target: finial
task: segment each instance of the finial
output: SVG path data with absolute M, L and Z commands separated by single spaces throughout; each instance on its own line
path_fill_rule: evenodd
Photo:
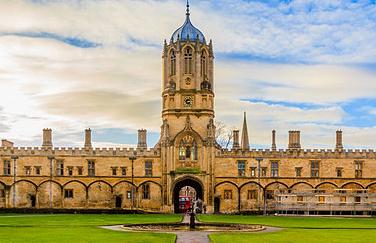
M 190 15 L 189 8 L 189 0 L 187 0 L 186 8 L 187 6 L 186 11 L 186 15 L 189 16 Z

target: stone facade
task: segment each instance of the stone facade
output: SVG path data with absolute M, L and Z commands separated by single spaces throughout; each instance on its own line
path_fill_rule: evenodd
M 234 141 L 232 150 L 223 150 L 215 140 L 214 109 L 214 57 L 212 41 L 207 43 L 202 33 L 191 24 L 189 9 L 187 7 L 186 22 L 173 35 L 170 41 L 164 43 L 162 59 L 163 72 L 162 79 L 162 120 L 160 140 L 153 148 L 147 148 L 146 129 L 138 130 L 138 147 L 134 149 L 106 148 L 93 148 L 91 141 L 91 129 L 86 129 L 82 148 L 59 148 L 53 147 L 52 129 L 44 129 L 41 147 L 29 148 L 15 147 L 9 140 L 3 140 L 0 149 L 0 208 L 21 208 L 126 209 L 141 209 L 146 211 L 169 212 L 178 212 L 178 201 L 180 189 L 190 186 L 196 190 L 197 197 L 203 200 L 209 212 L 235 213 L 240 212 L 283 212 L 368 213 L 374 211 L 376 204 L 376 152 L 371 150 L 344 150 L 342 142 L 342 131 L 337 131 L 333 150 L 307 150 L 300 148 L 300 131 L 289 131 L 289 149 L 278 150 L 275 143 L 276 131 L 272 132 L 271 150 L 258 150 L 249 148 L 247 125 L 245 116 L 241 136 L 238 130 L 234 131 Z

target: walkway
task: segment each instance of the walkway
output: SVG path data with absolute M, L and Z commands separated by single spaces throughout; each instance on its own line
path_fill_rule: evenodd
M 177 237 L 176 242 L 177 243 L 210 243 L 210 241 L 208 237 L 209 232 L 197 231 L 183 231 L 179 232 L 176 232 Z M 183 219 L 182 222 L 184 224 L 189 224 L 190 220 L 190 216 L 189 214 L 185 214 Z M 195 221 L 197 224 L 197 221 L 195 217 Z

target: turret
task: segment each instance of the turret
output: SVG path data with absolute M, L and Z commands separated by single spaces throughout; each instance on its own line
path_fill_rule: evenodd
M 343 150 L 342 136 L 342 132 L 341 130 L 337 130 L 336 133 L 336 150 Z
M 300 131 L 289 131 L 289 143 L 288 148 L 291 149 L 301 149 L 300 138 Z
M 84 145 L 85 149 L 90 149 L 92 148 L 91 137 L 91 129 L 89 128 L 90 129 L 85 129 L 85 141 Z
M 43 130 L 43 138 L 42 147 L 45 148 L 52 148 L 53 144 L 52 146 L 52 129 L 46 128 L 44 129 Z
M 139 129 L 141 130 L 138 130 L 138 143 L 137 148 L 146 149 L 147 147 L 147 140 L 146 142 L 147 134 L 147 130 L 143 129 Z

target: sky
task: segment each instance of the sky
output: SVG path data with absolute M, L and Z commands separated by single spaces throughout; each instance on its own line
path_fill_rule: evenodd
M 10 1 L 0 0 L 0 138 L 15 142 L 15 146 L 41 146 L 42 128 L 52 128 L 54 147 L 71 147 L 82 146 L 84 129 L 90 127 L 93 132 L 93 146 L 98 147 L 130 147 L 137 143 L 137 129 L 144 128 L 148 129 L 148 144 L 151 148 L 158 140 L 161 122 L 161 56 L 164 38 L 169 40 L 173 32 L 184 23 L 185 15 L 185 0 L 179 0 L 16 0 Z M 289 130 L 300 130 L 302 148 L 335 148 L 335 130 L 342 129 L 345 148 L 376 148 L 376 0 L 191 0 L 191 19 L 194 25 L 203 32 L 207 40 L 212 39 L 215 53 L 215 118 L 230 127 L 241 128 L 243 111 L 247 112 L 248 126 L 251 148 L 270 148 L 271 130 L 277 130 L 277 148 L 287 148 Z

